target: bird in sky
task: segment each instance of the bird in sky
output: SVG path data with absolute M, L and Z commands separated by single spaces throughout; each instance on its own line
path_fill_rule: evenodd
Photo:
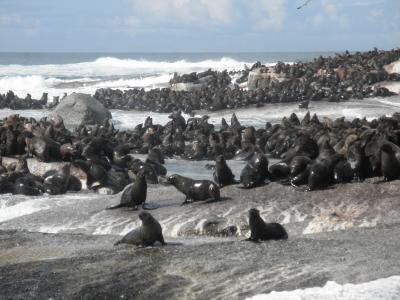
M 299 9 L 300 9 L 304 7 L 310 2 L 312 1 L 310 0 L 306 0 L 303 4 L 296 8 Z

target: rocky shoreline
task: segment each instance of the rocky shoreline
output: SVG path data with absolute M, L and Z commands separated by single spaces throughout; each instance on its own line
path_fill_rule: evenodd
M 169 88 L 154 89 L 147 91 L 140 88 L 135 88 L 123 91 L 110 89 L 98 89 L 93 96 L 109 109 L 137 110 L 159 112 L 173 112 L 179 110 L 189 114 L 197 110 L 214 111 L 252 106 L 262 106 L 268 103 L 301 102 L 306 101 L 326 101 L 341 102 L 351 98 L 358 99 L 369 97 L 385 97 L 393 95 L 382 83 L 398 82 L 400 78 L 397 68 L 392 66 L 400 60 L 400 50 L 380 51 L 376 49 L 371 51 L 353 53 L 345 52 L 332 57 L 319 57 L 310 62 L 297 62 L 291 65 L 279 62 L 274 67 L 268 67 L 258 63 L 240 72 L 219 72 L 210 70 L 198 73 L 176 75 L 171 79 Z M 19 98 L 11 91 L 4 95 L 0 95 L 0 108 L 23 109 L 32 109 L 51 108 L 57 105 L 62 99 L 55 97 L 52 102 L 48 101 L 46 92 L 40 100 L 33 100 L 29 94 L 25 99 Z
M 149 202 L 159 204 L 160 208 L 152 212 L 162 224 L 168 245 L 143 248 L 135 248 L 129 245 L 114 247 L 114 243 L 127 231 L 137 226 L 137 212 L 127 211 L 106 211 L 103 207 L 118 200 L 120 195 L 88 197 L 80 194 L 27 200 L 35 202 L 43 208 L 24 215 L 16 216 L 0 223 L 0 282 L 1 294 L 4 299 L 81 299 L 114 298 L 137 299 L 179 299 L 184 298 L 207 299 L 245 298 L 256 294 L 318 286 L 332 280 L 340 284 L 364 282 L 399 274 L 399 256 L 399 180 L 376 185 L 370 180 L 362 183 L 339 185 L 333 189 L 309 193 L 300 191 L 274 183 L 247 191 L 233 186 L 222 189 L 227 199 L 218 203 L 180 205 L 182 195 L 170 187 L 152 187 L 149 192 Z M 287 241 L 271 241 L 258 244 L 242 241 L 249 232 L 245 213 L 249 207 L 258 207 L 266 220 L 281 222 L 288 230 L 290 237 Z M 224 234 L 227 223 L 241 230 L 229 237 Z M 25 200 L 19 196 L 10 200 L 23 204 Z M 4 208 L 3 218 L 15 204 Z M 47 201 L 45 205 L 37 202 Z M 52 234 L 42 232 L 57 232 Z

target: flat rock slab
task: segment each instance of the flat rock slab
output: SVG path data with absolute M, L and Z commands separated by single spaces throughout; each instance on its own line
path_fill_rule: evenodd
M 365 229 L 355 229 L 290 238 L 286 241 L 275 241 L 259 243 L 246 242 L 239 239 L 180 239 L 180 245 L 157 246 L 148 248 L 135 248 L 129 245 L 112 246 L 119 236 L 90 236 L 79 234 L 53 234 L 31 233 L 20 231 L 0 231 L 0 299 L 201 299 L 241 299 L 255 294 L 325 285 L 327 280 L 341 283 L 358 283 L 399 274 L 400 267 L 400 239 L 400 224 Z
M 372 180 L 361 183 L 342 184 L 326 190 L 304 192 L 295 188 L 274 183 L 248 190 L 232 185 L 221 190 L 222 201 L 209 203 L 199 202 L 181 206 L 186 197 L 172 186 L 148 185 L 147 203 L 158 208 L 150 212 L 160 222 L 167 237 L 212 236 L 224 236 L 228 235 L 245 237 L 249 234 L 248 213 L 249 208 L 257 208 L 265 221 L 283 223 L 290 236 L 349 229 L 356 227 L 373 227 L 380 224 L 398 223 L 400 219 L 400 180 L 375 185 Z M 141 210 L 135 211 L 123 208 L 112 210 L 104 209 L 120 202 L 121 193 L 109 196 L 82 192 L 56 196 L 29 197 L 18 195 L 2 195 L 0 215 L 0 229 L 23 229 L 31 231 L 57 233 L 62 232 L 92 234 L 109 234 L 122 235 L 140 225 L 138 215 Z

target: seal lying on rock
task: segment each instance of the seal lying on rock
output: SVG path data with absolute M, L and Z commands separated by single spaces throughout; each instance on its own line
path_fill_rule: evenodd
M 148 212 L 140 212 L 139 217 L 142 222 L 142 226 L 138 228 L 134 229 L 125 235 L 121 240 L 117 241 L 114 245 L 117 245 L 123 243 L 146 247 L 147 246 L 152 246 L 158 240 L 162 245 L 166 245 L 162 232 L 161 226 L 157 220 Z
M 283 226 L 277 223 L 265 223 L 263 219 L 261 218 L 257 209 L 253 208 L 249 210 L 249 223 L 251 232 L 251 236 L 246 240 L 256 242 L 260 240 L 270 240 L 287 239 L 288 235 L 286 231 Z
M 200 201 L 209 199 L 213 199 L 215 201 L 220 201 L 220 191 L 218 186 L 214 182 L 207 180 L 194 180 L 190 178 L 178 175 L 179 174 L 174 174 L 169 176 L 167 180 L 169 183 L 173 185 L 181 192 L 186 195 L 185 201 L 181 204 L 185 204 L 191 201 Z
M 52 195 L 57 195 L 66 193 L 69 187 L 70 183 L 70 169 L 71 165 L 70 164 L 66 164 L 58 171 L 51 171 L 47 172 L 44 176 L 44 179 L 43 186 L 46 192 Z

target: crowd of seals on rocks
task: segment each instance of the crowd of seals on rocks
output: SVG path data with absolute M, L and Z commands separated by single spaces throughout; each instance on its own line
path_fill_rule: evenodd
M 258 62 L 251 67 L 241 71 L 228 73 L 226 70 L 221 72 L 210 70 L 202 72 L 179 75 L 175 73 L 168 88 L 158 88 L 146 91 L 142 88 L 135 88 L 123 91 L 110 89 L 98 89 L 93 96 L 108 109 L 130 109 L 169 113 L 180 110 L 186 113 L 191 113 L 196 110 L 205 110 L 212 111 L 250 106 L 262 106 L 267 103 L 302 102 L 309 100 L 317 101 L 321 100 L 338 102 L 353 98 L 359 99 L 377 96 L 384 97 L 394 95 L 387 88 L 373 85 L 385 81 L 400 81 L 400 74 L 392 72 L 386 68 L 391 63 L 400 59 L 400 50 L 382 51 L 375 49 L 371 51 L 351 53 L 347 51 L 332 57 L 319 57 L 309 62 L 298 62 L 291 64 L 279 62 L 274 67 L 267 67 Z M 0 96 L 0 108 L 23 109 L 38 109 L 55 107 L 62 99 L 55 97 L 52 102 L 48 101 L 47 93 L 43 93 L 41 100 L 35 100 L 28 94 L 25 99 L 20 98 L 11 91 Z M 248 89 L 243 89 L 242 84 L 247 82 Z M 235 80 L 230 76 L 235 76 Z
M 147 91 L 137 88 L 124 91 L 108 89 L 98 89 L 94 95 L 106 108 L 147 110 L 158 112 L 171 112 L 179 110 L 189 113 L 195 110 L 205 110 L 212 111 L 237 108 L 253 105 L 262 106 L 266 103 L 301 102 L 308 100 L 317 101 L 321 100 L 338 102 L 354 98 L 359 99 L 378 96 L 384 97 L 394 95 L 387 88 L 371 85 L 384 81 L 400 81 L 400 73 L 388 73 L 384 67 L 389 64 L 400 59 L 400 50 L 382 51 L 376 49 L 372 51 L 351 53 L 347 52 L 330 57 L 319 57 L 310 62 L 289 64 L 278 62 L 274 67 L 267 67 L 257 63 L 250 68 L 243 71 L 241 76 L 233 83 L 228 85 L 227 72 L 208 71 L 200 73 L 187 74 L 180 76 L 175 75 L 171 82 L 171 87 Z M 172 87 L 180 83 L 185 84 L 190 83 L 197 88 L 188 90 L 177 90 Z M 256 70 L 259 74 L 260 79 L 251 80 L 250 73 Z M 248 82 L 248 90 L 240 88 L 238 84 Z
M 320 120 L 316 114 L 307 113 L 301 121 L 295 114 L 283 118 L 280 124 L 266 123 L 265 128 L 244 127 L 233 113 L 230 125 L 222 118 L 219 130 L 209 123 L 207 116 L 186 119 L 179 112 L 170 115 L 171 121 L 164 125 L 154 124 L 150 117 L 132 130 L 118 131 L 109 120 L 98 126 L 80 126 L 72 131 L 67 130 L 60 118 L 39 120 L 12 115 L 0 121 L 0 156 L 19 158 L 19 163 L 2 168 L 0 192 L 35 194 L 46 191 L 51 194 L 61 194 L 71 190 L 80 190 L 79 180 L 70 174 L 69 167 L 48 172 L 43 178 L 33 177 L 26 166 L 25 158 L 32 157 L 44 162 L 64 161 L 86 173 L 86 187 L 92 190 L 106 188 L 115 194 L 126 188 L 120 206 L 134 207 L 145 204 L 146 186 L 138 183 L 151 184 L 172 184 L 190 200 L 220 199 L 220 187 L 237 183 L 226 159 L 243 160 L 247 162 L 240 175 L 240 183 L 243 188 L 252 188 L 273 181 L 298 187 L 304 185 L 310 190 L 325 188 L 337 183 L 345 183 L 382 175 L 386 181 L 400 178 L 398 169 L 400 153 L 400 114 L 371 120 L 356 118 L 350 121 L 343 117 L 334 120 L 327 118 Z M 166 179 L 167 170 L 163 165 L 166 157 L 174 156 L 192 160 L 216 160 L 214 174 L 215 184 L 210 181 L 198 181 L 175 174 Z M 145 161 L 136 158 L 134 154 L 147 154 Z M 279 163 L 269 164 L 269 158 L 278 159 Z M 134 181 L 133 185 L 125 187 Z

